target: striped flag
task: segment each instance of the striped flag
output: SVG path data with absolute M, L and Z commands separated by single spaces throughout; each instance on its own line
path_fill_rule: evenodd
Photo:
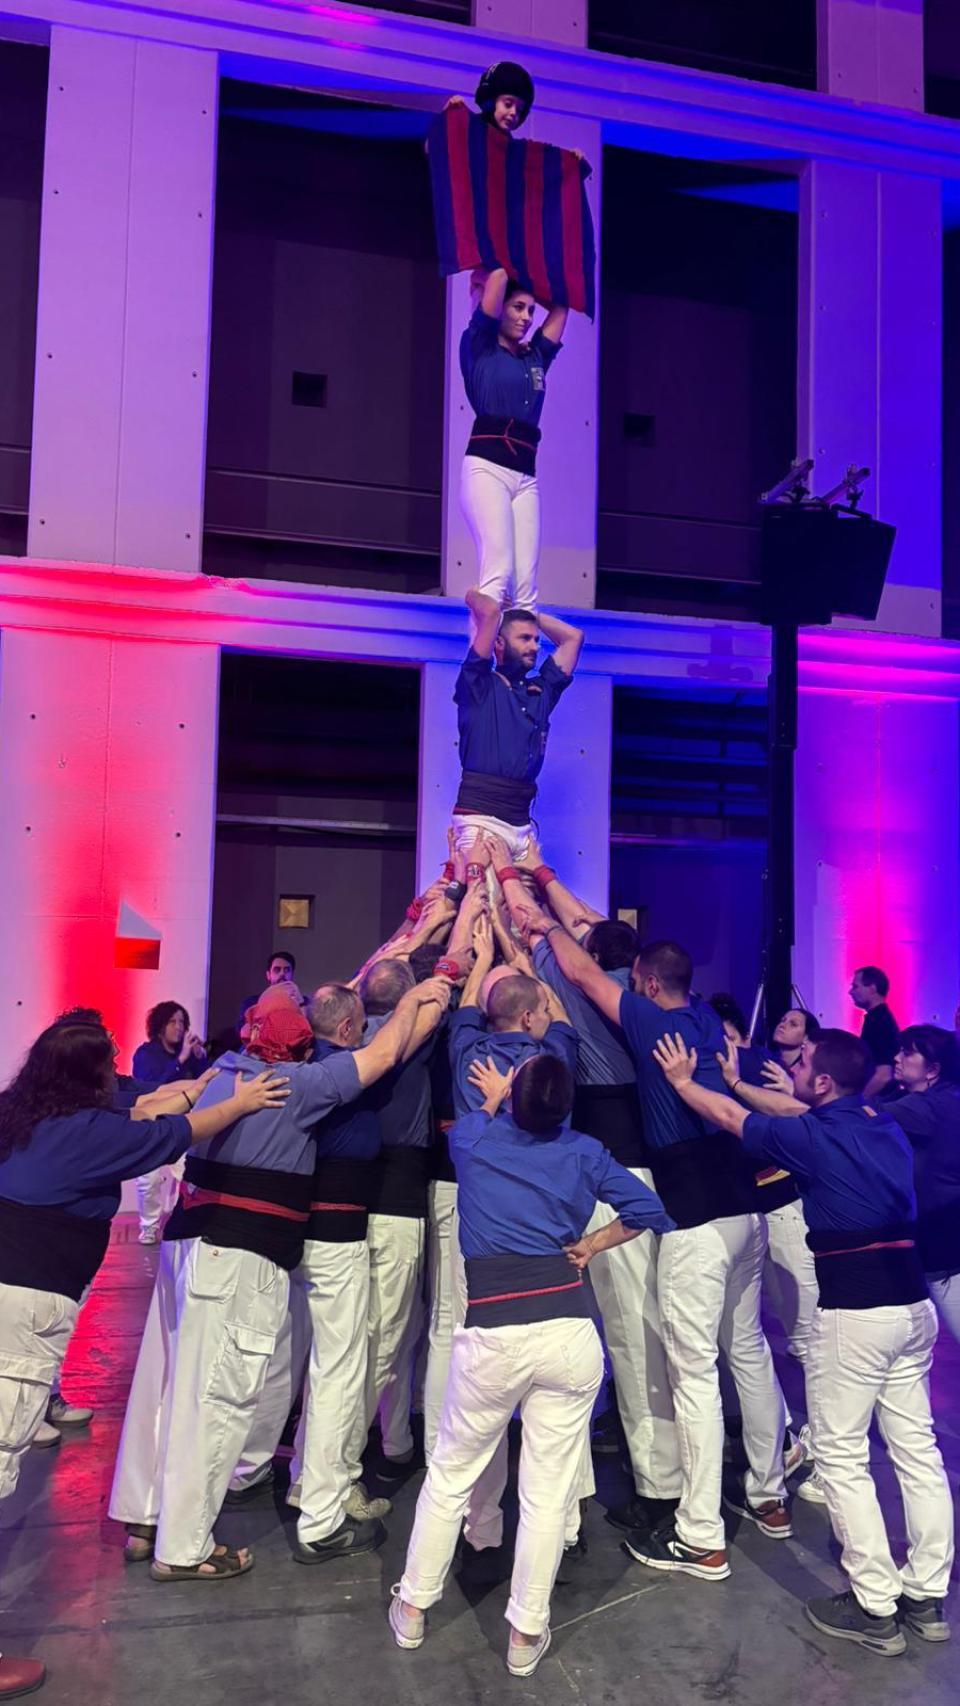
M 595 245 L 592 218 L 584 185 L 591 168 L 571 151 L 546 144 L 512 138 L 458 104 L 438 116 L 429 129 L 429 158 L 441 276 L 477 267 L 502 267 L 543 305 L 555 304 L 584 312 L 592 319 L 595 312 Z

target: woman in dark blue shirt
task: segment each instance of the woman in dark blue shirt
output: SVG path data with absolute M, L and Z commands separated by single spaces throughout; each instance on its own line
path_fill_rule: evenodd
M 537 574 L 540 546 L 540 503 L 536 472 L 536 456 L 548 369 L 559 352 L 568 310 L 552 305 L 542 325 L 530 336 L 537 304 L 533 296 L 499 268 L 487 274 L 480 271 L 473 273 L 474 312 L 460 343 L 460 363 L 467 395 L 475 415 L 462 469 L 461 504 L 478 551 L 478 589 L 499 603 L 531 611 L 537 610 Z
M 147 1040 L 137 1048 L 133 1056 L 132 1073 L 137 1081 L 156 1088 L 198 1078 L 206 1067 L 207 1057 L 200 1039 L 190 1028 L 189 1013 L 180 1003 L 165 1001 L 154 1006 L 146 1015 Z M 182 1164 L 174 1169 L 159 1167 L 136 1178 L 136 1188 L 140 1226 L 139 1241 L 143 1244 L 155 1244 L 159 1240 L 161 1218 L 170 1210 L 182 1170 Z

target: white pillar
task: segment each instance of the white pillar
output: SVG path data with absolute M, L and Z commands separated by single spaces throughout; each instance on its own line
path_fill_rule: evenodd
M 935 180 L 817 160 L 807 165 L 801 183 L 798 452 L 814 458 L 813 489 L 830 489 L 852 461 L 861 459 L 871 470 L 863 508 L 896 525 L 898 531 L 877 626 L 888 631 L 939 634 L 941 603 L 942 216 L 940 183 Z
M 588 0 L 475 0 L 473 22 L 478 29 L 574 47 L 586 47 L 588 26 Z
M 827 1023 L 860 1030 L 860 1021 L 847 995 L 851 972 L 862 964 L 880 965 L 891 978 L 890 1003 L 901 1025 L 930 1020 L 951 1029 L 960 987 L 960 821 L 956 780 L 960 766 L 960 714 L 955 700 L 919 694 L 864 692 L 839 688 L 801 690 L 796 785 L 796 944 L 793 973 L 802 998 Z M 857 678 L 854 666 L 846 671 L 847 680 Z
M 164 998 L 183 1001 L 200 1033 L 205 1026 L 215 801 L 219 657 L 216 645 L 187 645 L 10 629 L 3 633 L 0 679 L 0 750 L 3 754 L 4 809 L 0 817 L 0 867 L 4 875 L 4 904 L 0 914 L 0 979 L 8 1012 L 0 1047 L 0 1081 L 6 1081 L 29 1043 L 60 1009 L 79 1004 L 100 1007 L 120 1046 L 120 1070 L 127 1071 L 132 1051 L 143 1038 L 147 1008 Z M 116 926 L 123 901 L 161 933 L 159 970 L 123 969 L 115 964 Z
M 612 691 L 611 677 L 580 672 L 555 709 L 535 812 L 546 856 L 573 891 L 602 910 L 608 905 Z M 461 769 L 453 692 L 459 665 L 433 663 L 423 666 L 421 680 L 421 726 L 417 880 L 420 893 L 435 878 L 446 855 L 446 831 L 459 785 Z
M 596 559 L 599 326 L 576 312 L 568 318 L 563 350 L 550 370 L 542 422 L 543 439 L 537 456 L 543 520 L 540 590 L 543 603 L 589 609 L 595 604 Z M 467 273 L 448 281 L 445 416 L 443 589 L 451 597 L 460 598 L 477 577 L 475 548 L 459 505 L 460 469 L 473 415 L 464 392 L 459 362 L 459 341 L 471 315 Z M 554 114 L 536 106 L 529 121 L 529 133 L 538 140 L 581 151 L 594 168 L 587 184 L 599 257 L 602 153 L 601 128 L 598 122 Z
M 817 0 L 817 33 L 818 87 L 823 91 L 860 101 L 923 111 L 924 103 L 923 0 Z
M 196 573 L 200 565 L 204 472 L 218 78 L 217 54 L 53 25 L 45 148 L 28 552 L 35 556 L 154 566 Z

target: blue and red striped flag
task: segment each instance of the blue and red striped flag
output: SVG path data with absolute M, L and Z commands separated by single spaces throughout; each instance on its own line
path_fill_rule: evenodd
M 490 269 L 501 266 L 543 305 L 555 304 L 586 313 L 592 320 L 595 310 L 595 245 L 592 218 L 584 186 L 590 166 L 571 151 L 546 144 L 511 138 L 459 104 L 439 115 L 429 130 L 429 156 L 440 267 L 443 277 L 478 266 Z

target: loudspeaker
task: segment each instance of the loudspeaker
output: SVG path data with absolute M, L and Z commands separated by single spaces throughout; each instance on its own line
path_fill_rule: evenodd
M 860 514 L 808 505 L 772 505 L 763 509 L 761 535 L 762 620 L 772 625 L 786 621 L 802 626 L 829 623 L 834 614 L 852 615 L 871 620 L 876 618 L 895 537 L 896 528 Z

